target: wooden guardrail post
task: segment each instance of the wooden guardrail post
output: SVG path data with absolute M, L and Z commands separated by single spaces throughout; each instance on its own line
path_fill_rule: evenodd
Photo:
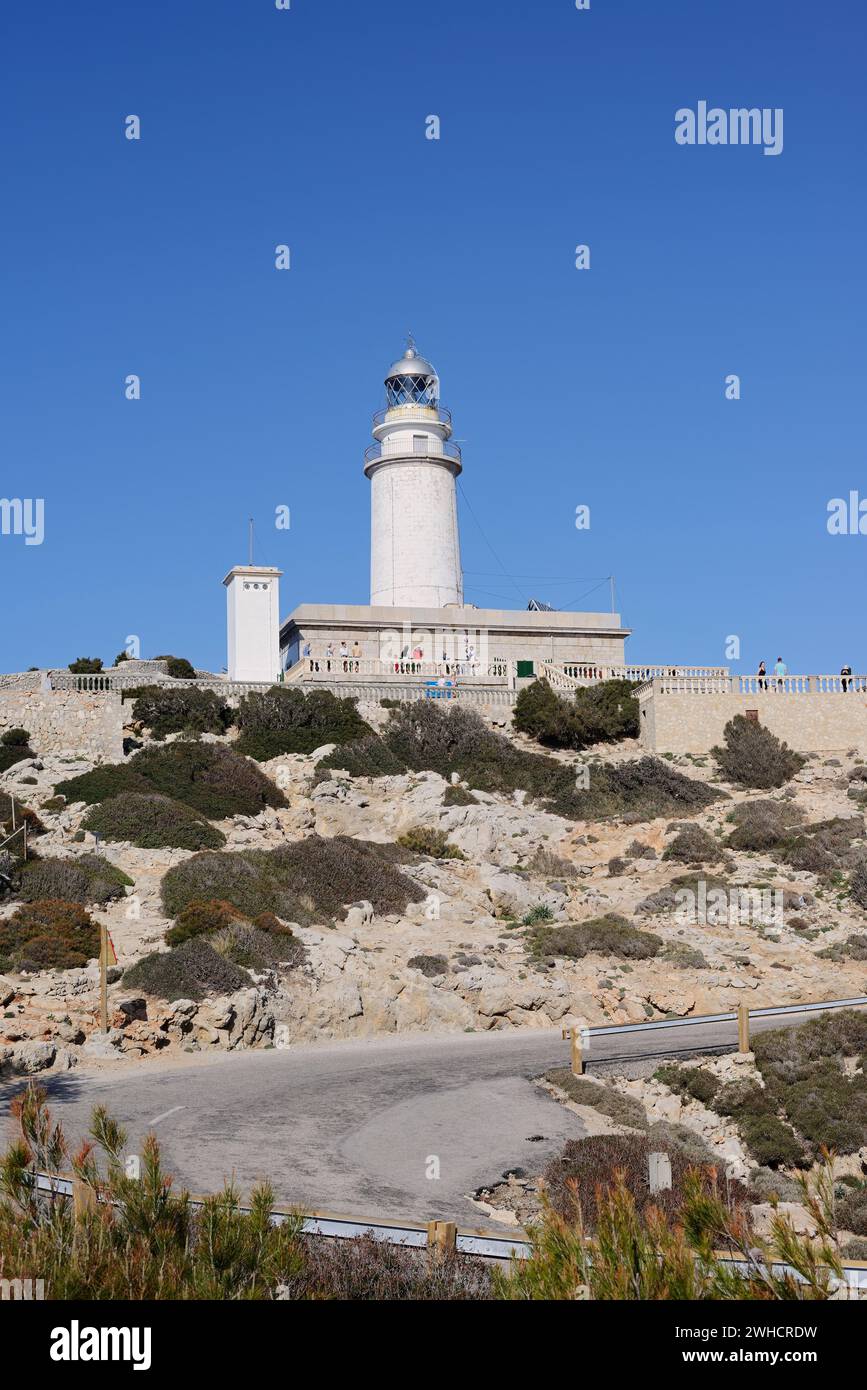
M 569 1038 L 571 1042 L 571 1070 L 574 1076 L 584 1075 L 585 1065 L 581 1036 L 583 1030 L 578 1027 L 573 1027 L 561 1030 L 564 1039 Z
M 457 1228 L 456 1223 L 447 1221 L 433 1221 L 428 1223 L 427 1230 L 427 1244 L 429 1248 L 437 1249 L 444 1253 L 456 1250 Z
M 744 1002 L 739 1004 L 737 1009 L 738 1023 L 738 1051 L 745 1054 L 751 1050 L 750 1043 L 750 1021 L 749 1008 L 748 1003 Z

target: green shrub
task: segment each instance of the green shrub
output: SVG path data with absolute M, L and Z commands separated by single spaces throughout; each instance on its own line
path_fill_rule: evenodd
M 817 957 L 839 962 L 843 962 L 848 960 L 861 961 L 867 960 L 867 933 L 852 933 L 845 941 L 835 944 L 817 952 Z M 789 926 L 794 925 L 791 920 Z
M 612 1185 L 618 1171 L 622 1172 L 627 1189 L 633 1196 L 640 1211 L 652 1206 L 670 1214 L 676 1211 L 683 1198 L 685 1179 L 694 1162 L 679 1149 L 672 1146 L 669 1151 L 672 1175 L 672 1189 L 651 1193 L 649 1185 L 649 1154 L 659 1149 L 659 1142 L 648 1135 L 631 1133 L 598 1135 L 567 1142 L 561 1153 L 548 1164 L 544 1172 L 546 1195 L 554 1212 L 566 1219 L 574 1219 L 578 1203 L 589 1230 L 595 1229 L 596 1195 L 599 1186 Z M 743 1201 L 745 1194 L 739 1183 L 730 1183 L 728 1189 L 730 1198 L 735 1202 Z M 724 1167 L 721 1163 L 712 1163 L 720 1189 L 726 1190 Z
M 0 923 L 0 970 L 32 971 L 50 968 L 63 970 L 86 966 L 88 961 L 99 955 L 99 927 L 79 904 L 54 898 L 29 902 L 18 907 L 11 917 Z
M 433 702 L 415 701 L 390 712 L 388 725 L 381 738 L 368 738 L 361 749 L 357 743 L 336 751 L 321 761 L 320 769 L 344 767 L 355 775 L 380 776 L 401 770 L 435 771 L 450 781 L 452 772 L 478 790 L 511 796 L 518 789 L 546 808 L 571 819 L 587 819 L 631 813 L 646 818 L 703 809 L 723 794 L 650 757 L 611 766 L 594 765 L 589 788 L 577 787 L 574 769 L 550 757 L 517 748 L 509 739 L 491 730 L 476 712 L 461 706 L 446 711 Z
M 240 967 L 259 972 L 279 965 L 283 970 L 296 968 L 306 962 L 308 954 L 302 942 L 289 931 L 274 933 L 261 930 L 249 923 L 235 921 L 223 927 L 212 936 L 209 943 L 218 954 L 228 961 Z
M 253 692 L 242 697 L 237 714 L 237 722 L 241 732 L 236 747 L 242 752 L 262 761 L 287 753 L 310 753 L 327 743 L 345 744 L 363 738 L 371 732 L 370 727 L 358 713 L 355 699 L 338 697 L 326 690 L 305 693 L 298 688 L 277 685 L 264 692 Z
M 163 747 L 148 747 L 123 764 L 107 765 L 58 784 L 55 789 L 70 801 L 99 802 L 124 792 L 151 794 L 155 792 L 184 803 L 210 819 L 223 819 L 237 814 L 256 815 L 267 806 L 278 807 L 287 805 L 285 796 L 254 763 L 223 745 L 180 740 Z
M 194 937 L 217 932 L 245 918 L 241 918 L 238 909 L 230 903 L 214 899 L 194 899 L 178 915 L 175 925 L 167 931 L 166 940 L 172 946 L 177 946 Z
M 126 841 L 143 848 L 172 847 L 194 850 L 216 849 L 225 844 L 225 836 L 199 814 L 183 803 L 158 794 L 124 793 L 91 807 L 82 824 L 84 828 L 111 841 Z
M 448 973 L 449 966 L 447 958 L 442 955 L 423 955 L 415 955 L 406 962 L 408 966 L 419 971 L 427 977 L 431 978 Z
M 89 658 L 79 657 L 67 667 L 69 671 L 76 674 L 94 674 L 102 672 L 103 668 L 103 663 L 101 658 Z
M 346 771 L 350 776 L 375 778 L 400 775 L 408 771 L 407 767 L 391 750 L 388 744 L 377 734 L 370 735 L 339 747 L 318 762 L 317 772 L 321 780 L 331 769 Z
M 765 789 L 781 786 L 792 778 L 803 767 L 805 759 L 782 742 L 766 727 L 741 715 L 737 715 L 726 724 L 723 733 L 725 747 L 715 747 L 712 751 L 723 777 L 729 781 L 745 787 Z
M 710 1105 L 720 1088 L 719 1079 L 706 1068 L 682 1066 L 668 1064 L 659 1068 L 654 1075 L 678 1095 L 696 1100 L 705 1105 Z
M 443 805 L 447 807 L 453 806 L 479 805 L 478 800 L 469 790 L 458 785 L 449 784 L 444 791 L 443 800 Z
M 763 852 L 775 849 L 793 837 L 792 828 L 803 820 L 802 812 L 795 804 L 762 799 L 742 803 L 733 810 L 732 816 L 735 826 L 728 839 L 728 843 L 731 848 L 744 851 Z
M 249 973 L 220 954 L 204 939 L 194 939 L 166 952 L 154 952 L 146 956 L 125 971 L 123 977 L 124 984 L 170 1002 L 183 998 L 199 1000 L 210 994 L 232 993 L 251 984 Z
M 27 730 L 20 727 L 12 727 L 4 732 L 0 738 L 0 744 L 7 748 L 14 747 L 28 747 L 30 735 Z
M 627 959 L 646 959 L 654 957 L 659 953 L 662 944 L 656 936 L 633 927 L 621 916 L 611 913 L 582 923 L 570 923 L 555 927 L 537 926 L 527 934 L 527 950 L 534 959 L 548 956 L 579 960 L 592 952 Z
M 137 689 L 132 711 L 134 720 L 142 722 L 158 740 L 172 733 L 200 734 L 204 733 L 223 734 L 233 721 L 234 713 L 215 691 L 192 687 L 147 686 Z
M 514 713 L 514 727 L 548 746 L 579 750 L 599 742 L 615 741 L 639 735 L 638 703 L 633 693 L 634 687 L 631 682 L 620 680 L 605 681 L 597 685 L 577 689 L 571 699 L 558 695 L 543 678 L 519 691 Z
M 664 851 L 663 859 L 672 860 L 691 865 L 718 862 L 722 857 L 722 852 L 718 842 L 703 828 L 693 823 L 683 827 Z
M 740 1133 L 750 1153 L 757 1163 L 770 1168 L 803 1166 L 807 1161 L 803 1147 L 790 1127 L 773 1114 L 747 1114 L 739 1122 Z
M 552 921 L 554 915 L 550 907 L 546 904 L 537 904 L 528 911 L 522 919 L 522 924 L 528 927 L 532 927 L 538 924 Z
M 70 903 L 104 905 L 111 900 L 124 897 L 126 887 L 133 885 L 133 880 L 103 857 L 91 853 L 69 858 L 28 859 L 20 868 L 20 882 L 16 895 L 27 903 L 43 899 L 62 899 Z
M 28 746 L 23 746 L 18 743 L 6 746 L 0 746 L 0 772 L 4 772 L 13 766 L 35 756 L 34 750 Z
M 196 671 L 192 664 L 185 658 L 179 658 L 172 655 L 162 655 L 152 659 L 159 661 L 165 661 L 167 665 L 167 673 L 171 678 L 191 680 L 196 678 Z
M 841 1228 L 850 1231 L 857 1236 L 867 1236 L 867 1187 L 862 1187 L 852 1192 L 839 1202 L 837 1209 L 837 1218 Z M 865 1258 L 862 1256 L 850 1256 L 850 1258 Z
M 863 908 L 867 908 L 867 859 L 861 858 L 851 872 L 849 883 L 850 893 L 854 901 Z
M 378 914 L 402 912 L 410 902 L 424 901 L 424 891 L 394 867 L 388 848 L 343 836 L 326 839 L 314 835 L 295 843 L 283 845 L 272 851 L 201 853 L 169 870 L 162 880 L 162 899 L 168 916 L 175 917 L 194 901 L 216 899 L 228 902 L 249 919 L 268 911 L 288 921 L 305 925 L 334 918 L 343 919 L 347 905 L 358 900 L 369 900 Z
M 527 865 L 527 869 L 530 874 L 550 880 L 558 880 L 569 881 L 577 878 L 577 868 L 572 862 L 541 846 L 534 853 Z
M 601 1084 L 583 1077 L 577 1077 L 567 1068 L 559 1068 L 545 1073 L 545 1080 L 564 1092 L 574 1103 L 590 1107 L 609 1118 L 617 1125 L 642 1130 L 648 1129 L 648 1119 L 644 1108 L 636 1098 L 619 1091 L 615 1087 Z
M 670 943 L 661 951 L 661 957 L 672 964 L 677 969 L 709 969 L 708 963 L 702 952 L 684 943 Z
M 713 1099 L 711 1108 L 718 1114 L 738 1119 L 749 1115 L 757 1116 L 775 1113 L 775 1104 L 770 1093 L 752 1080 L 738 1079 L 727 1083 L 719 1088 Z
M 411 828 L 398 838 L 398 844 L 416 854 L 426 855 L 440 859 L 465 859 L 466 857 L 460 849 L 449 843 L 447 833 L 433 827 L 417 826 Z

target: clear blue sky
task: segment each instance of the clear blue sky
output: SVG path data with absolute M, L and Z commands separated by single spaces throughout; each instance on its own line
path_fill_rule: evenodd
M 361 461 L 385 371 L 410 329 L 437 367 L 465 460 L 461 505 L 467 597 L 481 605 L 522 607 L 531 593 L 561 606 L 607 607 L 607 587 L 582 600 L 592 578 L 614 572 L 632 659 L 719 663 L 728 633 L 741 637 L 743 670 L 783 653 L 791 670 L 867 669 L 863 616 L 866 536 L 828 536 L 827 500 L 867 486 L 865 459 L 865 8 L 861 0 L 594 0 L 584 13 L 570 0 L 439 0 L 430 6 L 354 0 L 294 0 L 288 12 L 265 0 L 47 1 L 4 7 L 2 109 L 2 495 L 45 499 L 45 543 L 0 535 L 3 671 L 116 653 L 135 632 L 146 656 L 169 650 L 217 671 L 226 663 L 223 573 L 246 558 L 247 516 L 258 522 L 257 561 L 281 566 L 284 616 L 300 601 L 368 601 L 369 499 Z M 770 158 L 759 148 L 677 146 L 673 113 L 702 100 L 723 107 L 783 107 L 784 153 Z M 291 245 L 292 270 L 274 270 L 276 244 Z M 591 245 L 591 270 L 574 269 L 576 243 Z M 724 399 L 726 374 L 742 377 L 741 400 Z M 123 398 L 129 372 L 142 379 L 141 401 Z M 126 115 L 141 117 L 141 141 L 124 139 Z M 591 506 L 591 530 L 574 529 L 576 505 Z M 291 507 L 291 530 L 273 528 L 276 506 Z M 427 115 L 441 117 L 441 140 L 425 140 Z

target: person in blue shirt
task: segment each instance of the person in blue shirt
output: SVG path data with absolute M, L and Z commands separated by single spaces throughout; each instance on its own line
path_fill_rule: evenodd
M 787 667 L 781 656 L 778 656 L 774 669 L 774 675 L 780 683 L 776 686 L 778 691 L 783 688 L 783 680 L 787 674 Z

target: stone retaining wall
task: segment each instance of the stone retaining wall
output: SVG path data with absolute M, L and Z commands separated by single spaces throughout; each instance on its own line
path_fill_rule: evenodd
M 790 693 L 771 690 L 751 693 L 706 693 L 661 691 L 656 680 L 639 691 L 641 742 L 655 752 L 706 754 L 713 746 L 722 744 L 725 724 L 736 715 L 754 711 L 758 720 L 798 752 L 835 752 L 855 748 L 867 754 L 867 697 L 860 691 L 810 693 Z
M 11 727 L 23 727 L 29 732 L 31 745 L 37 755 L 69 754 L 95 762 L 116 762 L 123 758 L 123 709 L 119 692 L 84 693 L 71 691 L 13 690 L 0 688 L 0 734 Z

